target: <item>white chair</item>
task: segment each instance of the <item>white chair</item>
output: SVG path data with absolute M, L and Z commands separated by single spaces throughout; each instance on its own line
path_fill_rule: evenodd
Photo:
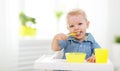
M 63 50 L 59 51 L 57 51 L 53 54 L 53 58 L 56 59 L 62 59 L 63 55 Z

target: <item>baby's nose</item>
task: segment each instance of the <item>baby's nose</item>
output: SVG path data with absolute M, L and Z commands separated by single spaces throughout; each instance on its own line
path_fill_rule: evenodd
M 75 26 L 74 29 L 77 30 L 79 29 L 79 26 Z

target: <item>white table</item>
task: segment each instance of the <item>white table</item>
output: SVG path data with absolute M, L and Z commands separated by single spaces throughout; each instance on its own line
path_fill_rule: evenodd
M 34 66 L 35 69 L 48 70 L 71 70 L 86 71 L 114 71 L 114 69 L 113 65 L 109 60 L 108 63 L 103 63 L 105 64 L 100 63 L 102 64 L 98 63 L 100 64 L 96 63 L 90 63 L 86 62 L 82 63 L 69 63 L 67 62 L 63 59 L 52 59 L 54 58 L 50 55 L 43 55 L 43 56 L 39 58 L 39 59 L 35 61 Z

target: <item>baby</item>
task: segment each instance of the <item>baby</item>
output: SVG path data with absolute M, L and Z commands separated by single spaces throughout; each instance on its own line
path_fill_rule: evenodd
M 96 60 L 94 54 L 94 49 L 96 48 L 100 48 L 100 46 L 95 40 L 91 33 L 87 33 L 87 28 L 88 28 L 90 23 L 89 22 L 84 11 L 80 9 L 75 9 L 73 10 L 68 13 L 66 19 L 67 17 L 67 29 L 68 29 L 70 34 L 67 35 L 62 33 L 57 34 L 54 38 L 52 42 L 52 50 L 57 51 L 59 51 L 63 49 L 63 59 L 66 59 L 65 54 L 65 53 L 72 52 L 79 52 L 86 53 L 86 61 L 89 62 L 93 62 L 93 64 Z

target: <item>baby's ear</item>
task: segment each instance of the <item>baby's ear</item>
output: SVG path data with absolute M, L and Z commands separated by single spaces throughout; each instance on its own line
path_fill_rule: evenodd
M 87 23 L 87 29 L 89 26 L 90 22 L 88 20 Z
M 68 24 L 67 26 L 68 31 L 69 29 Z

